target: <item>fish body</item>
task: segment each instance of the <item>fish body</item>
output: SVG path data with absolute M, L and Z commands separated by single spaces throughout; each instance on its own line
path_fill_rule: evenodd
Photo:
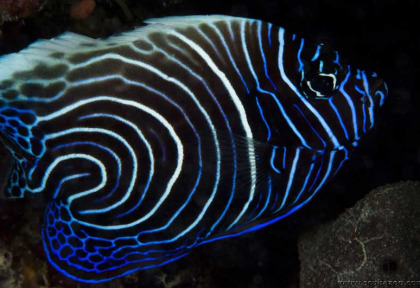
M 352 68 L 341 59 L 337 52 L 321 44 L 312 44 L 271 24 L 256 20 L 223 16 L 190 16 L 148 20 L 146 26 L 108 39 L 96 40 L 68 32 L 54 39 L 39 41 L 23 51 L 0 58 L 0 139 L 14 157 L 13 167 L 5 193 L 8 197 L 22 197 L 28 193 L 42 193 L 48 200 L 42 231 L 45 250 L 52 265 L 67 276 L 83 282 L 102 282 L 142 269 L 157 267 L 181 258 L 198 245 L 258 229 L 285 217 L 305 205 L 340 168 L 347 159 L 350 151 L 373 126 L 377 108 L 382 105 L 387 93 L 386 84 L 375 74 Z

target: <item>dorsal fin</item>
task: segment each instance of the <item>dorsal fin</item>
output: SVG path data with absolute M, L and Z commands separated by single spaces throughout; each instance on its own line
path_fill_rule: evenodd
M 49 64 L 53 65 L 61 63 L 60 57 L 53 57 L 54 55 L 65 54 L 72 54 L 76 52 L 84 52 L 107 47 L 112 44 L 119 45 L 142 39 L 143 39 L 153 32 L 164 32 L 166 29 L 171 30 L 181 26 L 191 25 L 195 25 L 199 23 L 207 23 L 237 19 L 242 19 L 236 17 L 217 15 L 211 15 L 207 16 L 193 16 L 167 17 L 158 19 L 154 18 L 143 21 L 148 25 L 139 27 L 131 31 L 125 32 L 121 34 L 104 39 L 98 40 L 71 32 L 67 32 L 51 39 L 44 40 L 39 40 L 19 52 L 0 56 L 0 88 L 3 81 L 12 79 L 15 72 L 31 70 L 39 64 Z
M 59 57 L 55 58 L 51 55 L 58 55 L 58 53 L 69 53 L 80 50 L 81 47 L 88 47 L 96 44 L 97 40 L 84 36 L 69 32 L 67 32 L 57 37 L 46 40 L 39 40 L 19 52 L 0 56 L 0 88 L 3 80 L 13 79 L 13 75 L 15 72 L 31 70 L 39 64 L 59 64 L 61 60 Z
M 244 19 L 244 18 L 222 15 L 193 15 L 189 16 L 172 16 L 161 18 L 151 18 L 144 21 L 145 23 L 150 24 L 159 24 L 167 26 L 189 25 L 194 24 L 201 23 L 208 23 L 220 21 L 235 20 Z

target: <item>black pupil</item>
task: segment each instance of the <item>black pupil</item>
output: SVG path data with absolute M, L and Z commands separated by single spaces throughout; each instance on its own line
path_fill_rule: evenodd
M 311 86 L 313 90 L 317 91 L 324 96 L 329 96 L 334 90 L 335 89 L 334 84 L 333 78 L 332 78 L 328 76 L 324 76 L 318 75 L 318 76 L 312 79 L 311 82 Z

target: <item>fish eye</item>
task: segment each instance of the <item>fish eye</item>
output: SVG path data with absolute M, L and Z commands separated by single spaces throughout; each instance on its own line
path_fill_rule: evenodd
M 340 65 L 332 61 L 327 61 L 319 60 L 307 63 L 306 64 L 301 71 L 301 75 L 300 84 L 302 93 L 309 99 L 315 99 L 317 100 L 328 99 L 332 97 L 338 89 L 342 80 L 343 70 Z
M 320 73 L 317 75 L 310 80 L 306 80 L 306 85 L 311 92 L 313 92 L 316 99 L 323 99 L 331 97 L 336 89 L 336 77 L 334 74 L 330 73 Z

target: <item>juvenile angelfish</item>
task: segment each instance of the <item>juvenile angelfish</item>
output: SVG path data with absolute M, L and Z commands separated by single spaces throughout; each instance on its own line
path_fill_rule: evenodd
M 13 156 L 13 167 L 5 192 L 8 197 L 23 197 L 29 193 L 43 194 L 48 200 L 42 231 L 45 252 L 52 265 L 67 276 L 83 282 L 102 282 L 139 270 L 160 266 L 185 256 L 196 246 L 223 238 L 235 236 L 264 227 L 289 215 L 305 205 L 340 168 L 359 141 L 374 126 L 375 114 L 387 95 L 386 85 L 376 74 L 352 68 L 341 59 L 337 52 L 322 44 L 312 44 L 271 24 L 255 20 L 222 16 L 192 16 L 147 20 L 149 25 L 108 39 L 97 40 L 70 33 L 48 40 L 39 41 L 20 52 L 0 57 L 0 139 Z

